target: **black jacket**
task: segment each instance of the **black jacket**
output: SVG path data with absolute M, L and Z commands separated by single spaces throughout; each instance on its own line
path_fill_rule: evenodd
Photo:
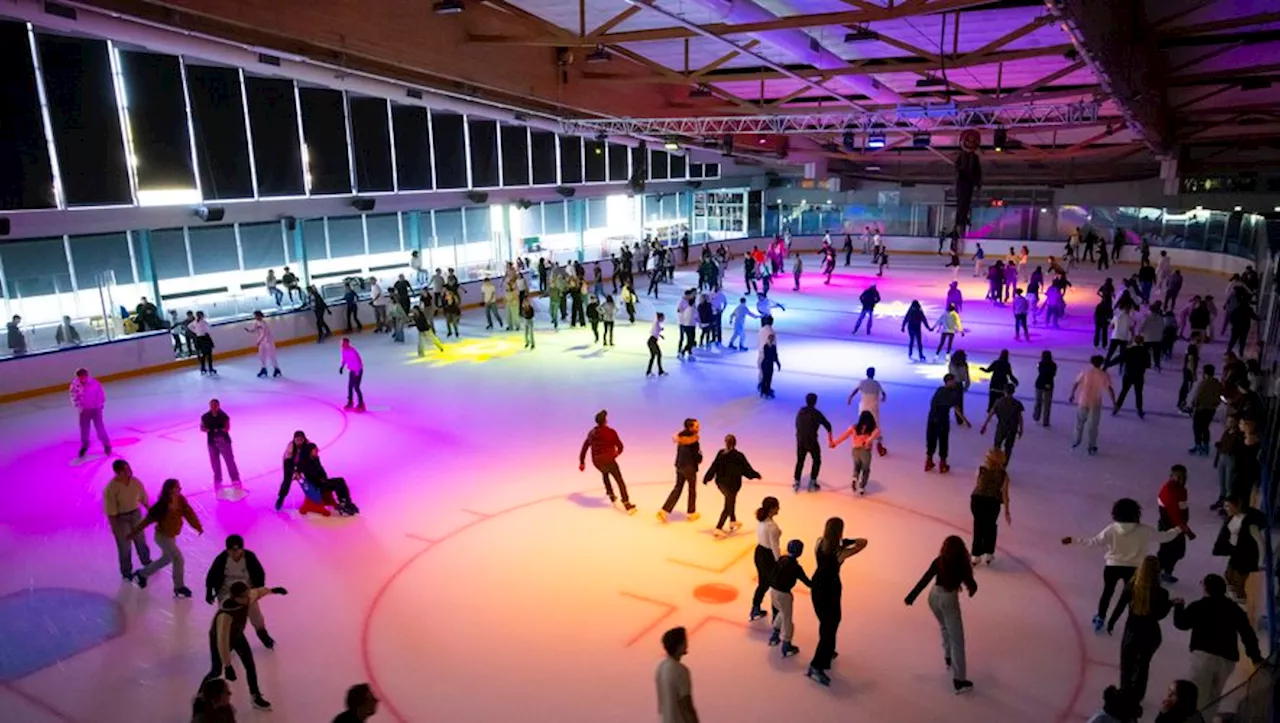
M 877 289 L 873 287 L 867 289 L 860 295 L 859 299 L 864 309 L 872 309 L 881 301 L 881 297 Z
M 216 597 L 221 590 L 225 581 L 225 567 L 228 556 L 228 552 L 224 550 L 213 561 L 206 576 L 206 597 Z M 244 550 L 246 569 L 249 575 L 251 588 L 258 588 L 265 587 L 265 573 L 257 557 L 252 551 Z
M 743 453 L 736 449 L 732 450 L 721 449 L 717 454 L 713 462 L 706 471 L 703 481 L 705 484 L 714 478 L 719 489 L 737 491 L 742 487 L 742 478 L 753 479 L 760 479 L 761 475 L 753 469 Z
M 828 433 L 832 433 L 832 427 L 826 416 L 814 407 L 805 406 L 796 415 L 796 438 L 798 443 L 816 443 L 818 438 L 818 430 L 821 426 L 826 429 Z
M 1240 606 L 1225 596 L 1202 598 L 1185 606 L 1174 605 L 1174 624 L 1179 630 L 1191 630 L 1190 651 L 1202 651 L 1234 662 L 1239 660 L 1239 646 L 1242 641 L 1250 660 L 1257 661 L 1261 659 L 1257 637 L 1247 616 Z

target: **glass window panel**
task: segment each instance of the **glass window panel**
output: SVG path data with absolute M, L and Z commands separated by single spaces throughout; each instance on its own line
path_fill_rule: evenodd
M 486 242 L 491 240 L 491 227 L 489 206 L 469 207 L 465 209 L 465 234 L 467 242 Z
M 360 216 L 351 217 L 328 217 L 328 239 L 331 258 L 363 257 L 366 253 L 362 220 Z
M 462 115 L 433 110 L 430 115 L 435 166 L 436 187 L 440 189 L 466 188 L 467 183 L 467 161 L 465 145 L 464 119 Z
M 470 165 L 472 174 L 471 183 L 473 188 L 489 188 L 499 186 L 498 134 L 496 121 L 469 118 L 467 122 L 469 137 Z
M 232 225 L 208 227 L 189 227 L 188 234 L 193 269 L 196 275 L 239 270 L 239 260 L 234 229 Z
M 721 172 L 721 167 L 719 163 L 709 163 L 704 165 L 704 178 L 715 179 L 720 178 Z
M 400 231 L 400 224 L 398 214 L 392 214 L 374 215 L 366 216 L 365 220 L 367 237 L 368 253 L 372 254 L 380 253 L 396 252 L 402 250 Z
M 578 136 L 567 136 L 561 135 L 559 139 L 560 183 L 565 185 L 583 183 L 583 139 Z
M 152 53 L 120 52 L 121 71 L 128 105 L 127 114 L 140 194 L 147 191 L 192 191 L 196 190 L 195 173 L 192 162 L 181 67 L 177 57 Z
M 451 246 L 463 241 L 462 209 L 450 209 L 448 210 L 438 210 L 434 211 L 435 230 L 438 246 Z
M 59 291 L 68 292 L 72 288 L 62 237 L 3 243 L 0 247 L 0 259 L 11 298 L 26 298 L 49 295 Z
M 348 155 L 344 97 L 341 91 L 317 88 L 298 88 L 302 119 L 303 135 L 306 151 L 306 161 L 310 177 L 310 189 L 313 194 L 348 194 L 352 191 L 350 165 Z
M 239 234 L 242 258 L 246 270 L 271 268 L 283 266 L 286 262 L 283 241 L 281 222 L 269 222 L 257 224 L 240 224 Z
M 400 190 L 428 190 L 433 187 L 431 156 L 428 132 L 428 116 L 425 108 L 392 104 L 392 121 L 393 125 L 397 179 Z
M 565 206 L 565 202 L 550 202 L 544 204 L 544 210 L 543 217 L 545 234 L 550 235 L 566 233 Z
M 585 166 L 585 181 L 590 182 L 606 182 L 606 144 L 593 140 L 584 140 Z
M 352 139 L 356 164 L 356 188 L 362 192 L 385 192 L 394 190 L 390 132 L 388 122 L 388 101 L 384 99 L 349 96 Z
M 705 168 L 704 164 L 698 163 L 689 163 L 688 176 L 691 179 L 699 179 L 704 177 Z
M 556 171 L 557 154 L 555 133 L 547 131 L 530 131 L 530 138 L 532 165 L 532 184 L 537 185 L 553 185 L 558 182 Z
M 153 269 L 157 280 L 188 278 L 190 274 L 184 231 L 179 228 L 152 231 L 150 235 L 150 245 Z
M 133 202 L 114 84 L 114 78 L 105 41 L 46 35 L 38 35 L 38 45 L 51 122 L 67 204 L 72 206 L 126 204 Z
M 17 22 L 0 21 L 0 69 L 0 107 L 4 108 L 4 121 L 0 125 L 0 210 L 51 208 L 56 206 L 52 168 L 42 118 L 40 102 L 26 24 Z
M 673 180 L 684 180 L 687 176 L 687 156 L 676 154 L 669 154 L 670 169 L 669 176 Z
M 530 176 L 529 133 L 526 127 L 501 126 L 502 146 L 502 186 L 526 186 L 530 184 Z
M 186 65 L 188 91 L 190 99 L 198 168 L 200 174 L 202 195 L 209 200 L 251 198 L 253 194 L 253 182 L 249 156 L 249 147 L 239 73 L 235 69 Z
M 289 80 L 247 77 L 245 82 L 259 196 L 301 195 L 305 193 L 303 178 L 300 140 L 293 81 Z
M 607 175 L 609 182 L 626 182 L 629 178 L 629 148 L 621 144 L 609 143 L 607 147 L 607 160 L 608 166 Z
M 308 261 L 315 261 L 329 258 L 328 248 L 326 242 L 324 218 L 316 219 L 298 220 L 298 224 L 302 224 L 302 233 L 304 250 Z
M 669 154 L 664 151 L 657 151 L 651 150 L 649 165 L 650 178 L 656 180 L 665 180 L 669 178 Z
M 134 284 L 133 266 L 130 253 L 128 235 L 122 232 L 113 234 L 74 236 L 70 238 L 72 261 L 76 274 L 77 287 L 83 290 L 97 288 L 99 275 L 108 270 L 113 271 L 116 284 Z
M 586 200 L 587 216 L 587 220 L 588 228 L 595 229 L 606 228 L 608 224 L 607 203 L 606 198 L 592 198 Z
M 525 237 L 539 236 L 543 233 L 542 208 L 542 203 L 535 203 L 528 208 L 521 210 L 521 226 L 522 232 Z

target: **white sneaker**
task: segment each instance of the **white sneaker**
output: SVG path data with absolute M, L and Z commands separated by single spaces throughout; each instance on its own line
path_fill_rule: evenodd
M 729 523 L 729 532 L 731 533 L 735 532 L 740 529 L 744 525 L 738 521 L 733 521 Z

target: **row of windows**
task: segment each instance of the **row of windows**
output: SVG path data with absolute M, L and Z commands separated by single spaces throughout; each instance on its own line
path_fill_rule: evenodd
M 289 79 L 248 76 L 242 69 L 203 65 L 192 59 L 130 50 L 111 42 L 37 32 L 24 23 L 0 21 L 0 101 L 8 114 L 0 139 L 0 209 L 54 208 L 67 206 L 189 204 L 219 200 L 339 194 L 625 182 L 642 167 L 650 180 L 719 178 L 719 164 L 691 163 L 683 156 L 566 135 L 301 84 Z

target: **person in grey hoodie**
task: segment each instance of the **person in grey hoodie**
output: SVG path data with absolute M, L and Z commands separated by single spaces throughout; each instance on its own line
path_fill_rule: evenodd
M 1152 543 L 1161 544 L 1171 541 L 1181 534 L 1186 534 L 1189 540 L 1196 536 L 1185 524 L 1165 531 L 1159 531 L 1140 522 L 1141 505 L 1131 498 L 1122 498 L 1114 503 L 1112 510 L 1112 523 L 1095 536 L 1084 538 L 1063 537 L 1061 541 L 1063 545 L 1077 544 L 1085 547 L 1106 546 L 1103 588 L 1093 622 L 1095 633 L 1103 629 L 1113 593 L 1117 584 L 1124 585 L 1129 583 Z

